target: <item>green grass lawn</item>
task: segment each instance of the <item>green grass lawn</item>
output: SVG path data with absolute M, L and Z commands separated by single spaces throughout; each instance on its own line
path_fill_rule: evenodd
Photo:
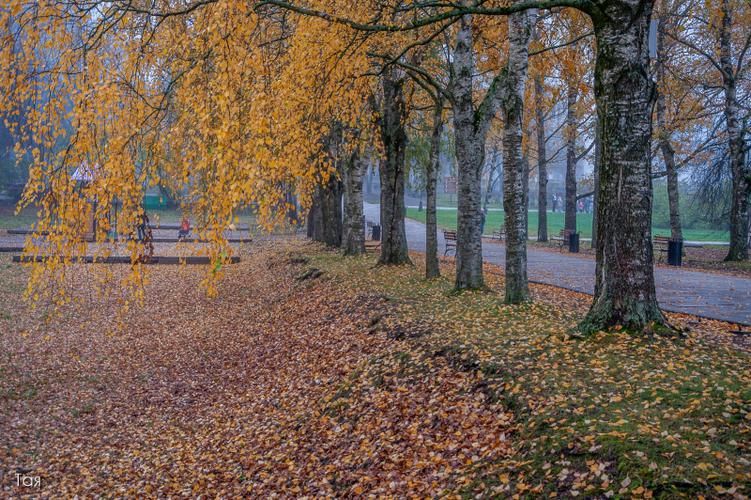
M 34 208 L 30 207 L 23 210 L 20 214 L 15 215 L 15 205 L 2 205 L 0 208 L 0 230 L 14 228 L 27 227 L 37 220 L 36 211 Z
M 683 229 L 684 239 L 696 241 L 727 241 L 729 236 L 727 231 L 717 230 Z M 450 229 L 456 229 L 456 209 L 438 209 L 437 214 L 437 220 L 439 228 Z M 564 212 L 548 212 L 548 232 L 550 236 L 557 235 L 564 226 Z M 487 216 L 484 234 L 492 234 L 503 222 L 504 215 L 503 211 L 490 211 Z M 591 238 L 592 214 L 580 213 L 577 217 L 577 226 L 582 238 Z M 537 236 L 538 213 L 534 211 L 529 213 L 529 235 L 533 237 Z M 425 221 L 425 212 L 414 208 L 407 208 L 407 217 L 423 222 Z M 653 227 L 653 234 L 660 235 L 670 235 L 669 229 Z
M 2 206 L 0 209 L 0 230 L 6 229 L 27 228 L 37 221 L 36 209 L 32 207 L 25 208 L 20 214 L 16 215 L 14 206 Z M 169 224 L 180 223 L 182 216 L 182 212 L 177 208 L 160 208 L 146 210 L 150 220 L 153 224 Z M 250 224 L 254 223 L 254 217 L 246 211 L 238 213 L 241 224 Z

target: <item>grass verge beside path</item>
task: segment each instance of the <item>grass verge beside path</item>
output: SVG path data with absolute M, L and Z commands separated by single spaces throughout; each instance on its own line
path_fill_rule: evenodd
M 728 241 L 728 231 L 717 230 L 683 229 L 684 240 L 697 241 Z M 437 214 L 437 223 L 440 228 L 449 229 L 456 229 L 456 209 L 438 209 Z M 548 230 L 549 236 L 556 236 L 564 226 L 564 214 L 560 212 L 548 212 Z M 503 211 L 489 211 L 487 217 L 485 227 L 485 234 L 491 234 L 503 224 L 504 216 Z M 580 213 L 577 216 L 577 226 L 582 238 L 591 238 L 592 214 Z M 537 212 L 529 212 L 529 237 L 536 237 L 538 217 Z M 420 211 L 416 208 L 407 208 L 407 217 L 425 223 L 425 211 Z M 653 234 L 670 236 L 670 229 L 653 227 Z
M 499 401 L 514 412 L 517 432 L 512 436 L 517 451 L 511 458 L 483 468 L 483 474 L 465 487 L 466 493 L 525 494 L 676 496 L 717 495 L 721 493 L 751 493 L 751 379 L 749 350 L 736 347 L 728 325 L 716 322 L 693 323 L 691 317 L 671 315 L 675 324 L 699 326 L 687 341 L 636 336 L 624 332 L 600 333 L 585 341 L 573 340 L 565 332 L 583 316 L 590 299 L 585 296 L 545 286 L 533 286 L 534 304 L 511 306 L 502 304 L 503 276 L 489 273 L 490 293 L 451 294 L 450 280 L 443 278 L 426 282 L 421 276 L 422 257 L 414 254 L 415 268 L 372 268 L 372 259 L 342 259 L 332 254 L 316 254 L 315 262 L 344 287 L 384 294 L 399 307 L 393 315 L 395 324 L 430 325 L 409 338 L 410 327 L 400 327 L 406 333 L 404 351 L 409 353 L 412 371 L 431 366 L 437 357 L 446 358 L 457 371 L 471 373 L 476 381 L 473 390 L 488 401 Z M 386 331 L 400 330 L 392 324 Z

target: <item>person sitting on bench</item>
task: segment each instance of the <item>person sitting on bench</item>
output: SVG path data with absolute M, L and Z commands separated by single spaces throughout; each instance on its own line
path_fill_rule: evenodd
M 187 217 L 183 217 L 181 223 L 178 234 L 178 240 L 181 241 L 185 240 L 190 233 L 191 228 L 189 221 Z
M 139 217 L 139 221 L 137 227 L 137 240 L 142 242 L 145 241 L 147 233 L 147 229 L 149 225 L 149 219 L 146 213 L 144 211 Z

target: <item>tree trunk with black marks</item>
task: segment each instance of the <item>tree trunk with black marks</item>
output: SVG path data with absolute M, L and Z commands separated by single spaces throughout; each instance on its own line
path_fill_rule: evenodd
M 535 111 L 537 151 L 538 189 L 538 232 L 537 237 L 540 242 L 548 242 L 547 214 L 547 187 L 548 181 L 545 132 L 545 116 L 542 99 L 544 90 L 541 76 L 536 75 L 534 79 L 535 97 Z
M 654 0 L 602 0 L 596 3 L 602 11 L 592 16 L 597 42 L 597 55 L 595 71 L 595 95 L 601 132 L 599 174 L 596 281 L 594 302 L 579 328 L 584 332 L 591 332 L 617 325 L 640 331 L 651 323 L 665 324 L 665 319 L 658 306 L 655 290 L 651 236 L 652 190 L 650 161 L 651 113 L 656 88 L 649 76 L 649 29 Z
M 671 231 L 671 238 L 675 240 L 682 240 L 682 225 L 680 219 L 679 192 L 678 176 L 675 161 L 675 153 L 669 141 L 665 140 L 660 143 L 661 151 L 665 162 L 667 173 L 667 186 L 669 209 L 669 215 Z
M 318 192 L 317 194 L 317 188 L 312 197 L 312 201 L 307 218 L 307 227 L 306 229 L 307 237 L 316 241 L 322 241 L 323 238 L 322 233 L 322 223 L 321 218 L 322 216 L 320 206 Z
M 323 242 L 328 246 L 337 248 L 341 246 L 343 229 L 342 220 L 342 183 L 336 176 L 332 176 L 326 184 L 316 188 L 309 218 L 309 227 L 308 234 L 315 241 Z
M 571 232 L 576 232 L 577 204 L 576 166 L 577 162 L 576 155 L 577 126 L 576 119 L 576 106 L 578 94 L 575 84 L 570 83 L 568 87 L 567 102 L 566 151 L 565 200 L 565 213 L 564 228 Z
M 507 65 L 492 81 L 480 105 L 475 110 L 472 80 L 475 73 L 471 16 L 466 14 L 460 18 L 452 64 L 452 79 L 450 87 L 454 117 L 455 145 L 458 171 L 457 251 L 455 289 L 476 289 L 484 287 L 481 230 L 481 176 L 485 153 L 485 145 L 490 122 L 499 108 L 503 110 L 506 126 L 503 139 L 504 191 L 504 207 L 506 211 L 507 248 L 506 273 L 507 298 L 511 303 L 528 299 L 526 264 L 526 214 L 520 213 L 525 198 L 521 157 L 521 125 L 524 89 L 527 72 L 528 48 L 531 28 L 528 12 L 509 15 L 509 56 Z
M 362 255 L 365 251 L 365 236 L 363 202 L 363 176 L 366 166 L 358 151 L 354 151 L 349 156 L 346 163 L 343 167 L 344 204 L 344 218 L 342 247 L 344 255 Z
M 381 191 L 380 217 L 381 225 L 381 253 L 378 263 L 383 265 L 411 263 L 408 253 L 405 225 L 406 210 L 404 200 L 405 168 L 405 155 L 407 144 L 407 136 L 405 131 L 406 105 L 403 89 L 404 78 L 396 68 L 390 67 L 384 71 L 382 81 L 383 99 L 381 109 L 380 128 L 385 157 L 381 163 L 379 171 Z
M 439 169 L 440 142 L 443 129 L 443 99 L 436 99 L 433 117 L 432 130 L 428 168 L 426 174 L 426 190 L 427 194 L 426 207 L 426 278 L 430 279 L 440 276 L 440 272 L 438 256 L 437 219 L 436 207 L 437 203 L 437 180 Z
M 489 163 L 489 169 L 482 210 L 487 213 L 488 208 L 492 192 L 497 181 L 497 171 L 499 167 L 498 161 L 499 153 L 497 147 L 493 147 L 492 157 Z
M 528 197 L 528 177 L 527 166 L 522 157 L 522 128 L 524 92 L 528 66 L 528 49 L 531 31 L 529 13 L 523 12 L 509 16 L 509 55 L 504 84 L 505 89 L 501 99 L 501 109 L 504 125 L 503 140 L 504 190 L 504 202 L 506 238 L 505 289 L 505 302 L 515 304 L 529 300 L 527 269 L 527 218 L 526 201 Z
M 482 115 L 480 110 L 474 111 L 472 80 L 475 69 L 474 62 L 471 16 L 465 15 L 460 19 L 454 54 L 453 109 L 458 177 L 457 181 L 458 197 L 457 225 L 456 274 L 455 289 L 478 289 L 484 287 L 481 231 L 481 176 L 484 159 L 488 117 Z
M 736 75 L 732 55 L 731 44 L 732 14 L 730 6 L 730 0 L 722 0 L 721 8 L 723 16 L 720 35 L 720 64 L 722 71 L 725 101 L 724 112 L 726 122 L 728 139 L 728 148 L 732 181 L 732 191 L 730 215 L 730 246 L 725 261 L 740 261 L 748 259 L 749 219 L 749 198 L 751 194 L 751 165 L 746 165 L 744 159 L 744 144 L 742 131 L 739 120 L 740 108 L 737 96 L 737 88 Z

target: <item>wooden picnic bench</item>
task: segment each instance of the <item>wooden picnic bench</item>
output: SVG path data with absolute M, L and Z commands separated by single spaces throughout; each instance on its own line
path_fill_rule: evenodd
M 456 254 L 457 235 L 457 231 L 444 230 L 443 234 L 445 242 L 445 247 L 444 256 L 448 255 L 448 252 L 453 249 Z
M 569 242 L 570 235 L 574 233 L 574 231 L 567 229 L 561 229 L 557 236 L 551 237 L 551 240 L 558 242 L 559 250 L 562 251 Z
M 492 235 L 493 239 L 496 239 L 501 240 L 505 239 L 506 234 L 505 225 L 502 224 L 496 231 L 493 231 Z

